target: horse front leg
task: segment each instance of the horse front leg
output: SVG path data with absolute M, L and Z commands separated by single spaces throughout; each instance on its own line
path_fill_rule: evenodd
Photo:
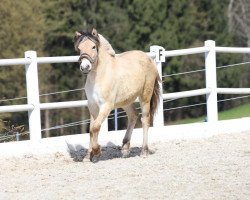
M 93 161 L 93 157 L 95 156 L 98 158 L 100 157 L 101 153 L 101 149 L 99 144 L 98 143 L 98 137 L 100 130 L 101 126 L 104 121 L 108 116 L 112 109 L 112 108 L 110 105 L 106 104 L 102 106 L 101 107 L 99 111 L 98 116 L 94 120 L 90 128 L 90 137 L 91 149 L 92 147 L 90 154 L 90 160 Z
M 87 153 L 84 158 L 84 161 L 89 161 L 91 156 L 89 155 L 91 155 L 92 147 L 92 140 L 93 136 L 90 130 L 90 136 L 89 147 Z M 90 114 L 90 129 L 91 131 L 94 122 L 94 118 L 92 114 Z

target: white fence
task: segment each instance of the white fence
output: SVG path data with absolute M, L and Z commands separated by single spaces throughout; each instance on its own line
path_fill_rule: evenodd
M 216 53 L 250 53 L 250 48 L 215 47 L 215 41 L 209 40 L 205 42 L 204 47 L 192 48 L 188 49 L 165 51 L 164 47 L 156 46 L 151 46 L 150 51 L 148 55 L 155 59 L 160 76 L 162 76 L 162 63 L 165 62 L 165 58 L 169 57 L 193 54 L 205 54 L 205 66 L 206 88 L 181 92 L 162 94 L 159 108 L 153 124 L 154 127 L 160 127 L 164 126 L 163 109 L 163 100 L 170 99 L 175 99 L 194 96 L 206 95 L 207 115 L 207 122 L 212 124 L 218 121 L 217 94 L 250 94 L 250 88 L 217 88 L 216 67 Z M 36 142 L 41 140 L 41 127 L 40 110 L 52 109 L 56 109 L 87 106 L 87 100 L 46 103 L 40 103 L 39 99 L 38 70 L 37 71 L 38 64 L 51 63 L 78 62 L 78 56 L 52 57 L 37 57 L 36 51 L 27 51 L 25 54 L 25 58 L 11 59 L 4 59 L 0 60 L 0 66 L 15 65 L 25 65 L 27 89 L 27 104 L 22 105 L 0 106 L 0 112 L 15 112 L 28 111 L 29 115 L 29 126 L 30 140 Z M 102 131 L 107 131 L 107 121 L 106 126 L 102 127 Z M 162 86 L 161 91 L 162 93 Z

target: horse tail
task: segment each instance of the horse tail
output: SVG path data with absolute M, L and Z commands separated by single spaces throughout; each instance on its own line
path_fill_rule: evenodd
M 150 115 L 151 123 L 153 122 L 154 116 L 158 107 L 160 100 L 160 87 L 161 79 L 158 73 L 157 72 L 157 76 L 155 80 L 153 92 L 150 102 Z

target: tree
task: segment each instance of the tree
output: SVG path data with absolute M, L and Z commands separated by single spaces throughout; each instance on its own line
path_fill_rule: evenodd
M 44 40 L 44 22 L 42 5 L 40 0 L 25 0 L 21 1 L 7 0 L 2 0 L 0 6 L 0 21 L 1 25 L 0 34 L 0 58 L 11 58 L 24 57 L 24 52 L 28 50 L 36 50 L 39 54 L 43 54 Z M 26 96 L 25 83 L 25 79 L 24 66 L 0 66 L 0 99 L 6 99 Z M 13 124 L 27 124 L 27 115 L 23 113 L 17 114 L 5 114 L 1 115 L 1 119 L 10 118 Z M 0 105 L 12 104 L 12 102 L 0 102 Z M 15 101 L 15 103 L 26 103 L 25 99 L 20 101 Z
M 46 38 L 44 47 L 49 56 L 64 56 L 77 54 L 75 53 L 73 45 L 73 39 L 75 31 L 83 28 L 87 24 L 83 14 L 87 6 L 91 2 L 87 1 L 80 1 L 74 0 L 64 1 L 66 0 L 52 1 L 44 0 L 45 7 L 44 11 L 45 15 L 47 28 L 45 32 Z M 52 69 L 53 73 L 44 79 L 42 85 L 48 85 L 52 91 L 62 91 L 71 89 L 82 88 L 84 84 L 84 76 L 79 72 L 77 63 L 62 63 L 60 64 L 53 64 Z M 69 115 L 68 109 L 58 110 L 52 110 L 45 115 L 49 117 L 51 126 L 57 125 L 74 121 L 80 121 L 83 116 L 81 113 L 86 113 L 86 108 L 81 109 L 71 109 L 70 113 Z M 65 93 L 58 95 L 52 95 L 48 97 L 50 101 L 78 100 L 86 97 L 83 95 L 83 91 L 79 91 L 77 92 Z M 64 134 L 64 128 L 59 130 L 51 131 L 51 135 L 60 135 Z M 75 132 L 81 133 L 80 129 L 75 130 L 74 128 L 71 129 L 67 129 L 68 134 L 72 134 Z M 86 125 L 84 129 L 88 128 Z M 45 93 L 48 92 L 46 89 Z
M 38 56 L 60 56 L 75 55 L 72 41 L 75 31 L 90 27 L 94 27 L 108 39 L 117 53 L 134 49 L 149 51 L 150 44 L 163 46 L 166 50 L 179 49 L 191 47 L 202 46 L 205 40 L 211 39 L 216 41 L 216 45 L 227 46 L 235 46 L 239 37 L 233 36 L 230 32 L 241 32 L 242 42 L 247 41 L 249 30 L 249 3 L 245 0 L 230 0 L 230 4 L 228 9 L 228 0 L 202 0 L 192 0 L 188 1 L 182 0 L 175 1 L 165 0 L 85 0 L 59 0 L 55 1 L 45 0 L 25 0 L 21 1 L 7 0 L 2 0 L 0 7 L 0 20 L 1 24 L 0 35 L 0 58 L 6 58 L 23 57 L 24 51 L 32 49 L 38 51 Z M 55 92 L 83 87 L 86 77 L 79 72 L 77 63 L 61 63 L 63 64 L 43 65 L 39 66 L 39 75 L 40 93 Z M 0 99 L 21 96 L 26 96 L 25 88 L 24 71 L 23 67 L 0 67 Z M 88 118 L 88 110 L 84 108 L 58 111 L 54 110 L 42 112 L 42 126 L 46 127 L 76 121 Z M 168 58 L 163 71 L 164 75 L 204 68 L 204 55 L 194 55 Z M 164 89 L 168 92 L 190 90 L 204 87 L 204 73 L 199 73 L 186 76 L 174 76 L 164 78 Z M 218 87 L 237 87 L 241 84 L 242 70 L 232 69 L 225 71 L 218 71 Z M 65 93 L 41 97 L 41 102 L 77 100 L 85 98 L 85 94 L 81 91 Z M 165 120 L 172 120 L 187 117 L 195 117 L 201 114 L 205 109 L 198 108 L 191 111 L 178 110 L 165 115 Z M 197 97 L 168 102 L 167 107 L 173 107 L 185 104 L 199 103 L 205 97 Z M 224 65 L 234 63 L 242 58 L 236 56 L 228 55 L 217 55 L 217 65 Z M 51 131 L 51 135 L 56 135 L 68 133 L 82 132 L 79 127 L 70 129 Z M 23 116 L 19 117 L 11 114 L 12 118 L 20 123 L 26 123 Z M 228 10 L 229 12 L 230 30 L 228 28 Z M 241 27 L 243 19 L 247 21 L 245 25 Z M 220 104 L 221 109 L 225 108 L 224 104 Z M 87 130 L 87 124 L 82 130 Z M 0 105 L 6 105 L 3 101 Z
M 239 36 L 239 38 L 243 39 L 246 43 L 249 48 L 250 46 L 250 2 L 246 0 L 230 0 L 228 7 L 228 11 L 229 27 L 230 32 L 232 32 Z
M 230 0 L 228 7 L 228 9 L 229 31 L 236 35 L 239 41 L 239 45 L 242 45 L 250 47 L 250 1 L 244 0 Z M 250 82 L 249 78 L 250 76 L 250 69 L 248 69 L 244 75 L 242 77 L 241 85 L 244 86 L 244 85 L 249 86 Z M 245 61 L 249 61 L 250 57 L 250 55 L 248 54 L 244 54 L 244 59 Z

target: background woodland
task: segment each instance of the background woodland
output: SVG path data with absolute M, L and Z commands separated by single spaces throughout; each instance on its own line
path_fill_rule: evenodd
M 88 28 L 94 27 L 108 39 L 117 53 L 130 50 L 137 49 L 148 52 L 151 45 L 159 45 L 169 50 L 203 46 L 206 39 L 215 40 L 217 46 L 250 46 L 250 2 L 245 0 L 127 0 L 40 0 L 1 0 L 0 9 L 0 59 L 24 57 L 24 52 L 28 50 L 36 50 L 39 56 L 68 56 L 75 55 L 72 41 L 75 31 Z M 39 65 L 39 78 L 40 94 L 70 90 L 80 89 L 75 91 L 41 96 L 40 101 L 45 102 L 65 101 L 86 99 L 83 88 L 86 76 L 81 73 L 77 63 L 61 63 L 63 64 Z M 13 98 L 26 97 L 25 72 L 24 66 L 0 66 L 0 106 L 26 103 L 26 99 L 22 98 L 14 100 L 7 100 Z M 73 108 L 58 110 L 42 111 L 42 128 L 46 128 L 64 124 L 89 119 L 88 108 Z M 187 75 L 164 77 L 163 84 L 165 92 L 175 92 L 201 88 L 205 87 L 204 72 Z M 250 73 L 249 64 L 238 67 L 218 70 L 218 87 L 250 87 Z M 171 74 L 204 68 L 204 55 L 194 55 L 168 58 L 164 65 L 163 74 Z M 16 127 L 22 126 L 22 132 L 28 131 L 28 114 L 24 113 L 6 113 L 0 114 L 0 133 L 5 133 Z M 205 114 L 205 105 L 192 108 L 171 110 L 165 112 L 165 123 L 168 124 L 181 119 L 197 117 Z M 43 131 L 43 137 L 88 132 L 88 124 L 47 131 Z M 250 60 L 249 55 L 227 54 L 217 54 L 217 66 L 232 64 Z M 177 100 L 164 103 L 164 108 L 168 108 L 198 103 L 205 102 L 205 96 Z M 243 100 L 223 102 L 218 104 L 221 111 L 249 101 L 249 98 Z M 119 118 L 119 128 L 125 128 L 126 118 Z M 218 96 L 219 99 L 233 97 L 231 95 Z M 113 119 L 110 119 L 109 128 L 113 130 Z M 29 137 L 24 135 L 23 139 Z

